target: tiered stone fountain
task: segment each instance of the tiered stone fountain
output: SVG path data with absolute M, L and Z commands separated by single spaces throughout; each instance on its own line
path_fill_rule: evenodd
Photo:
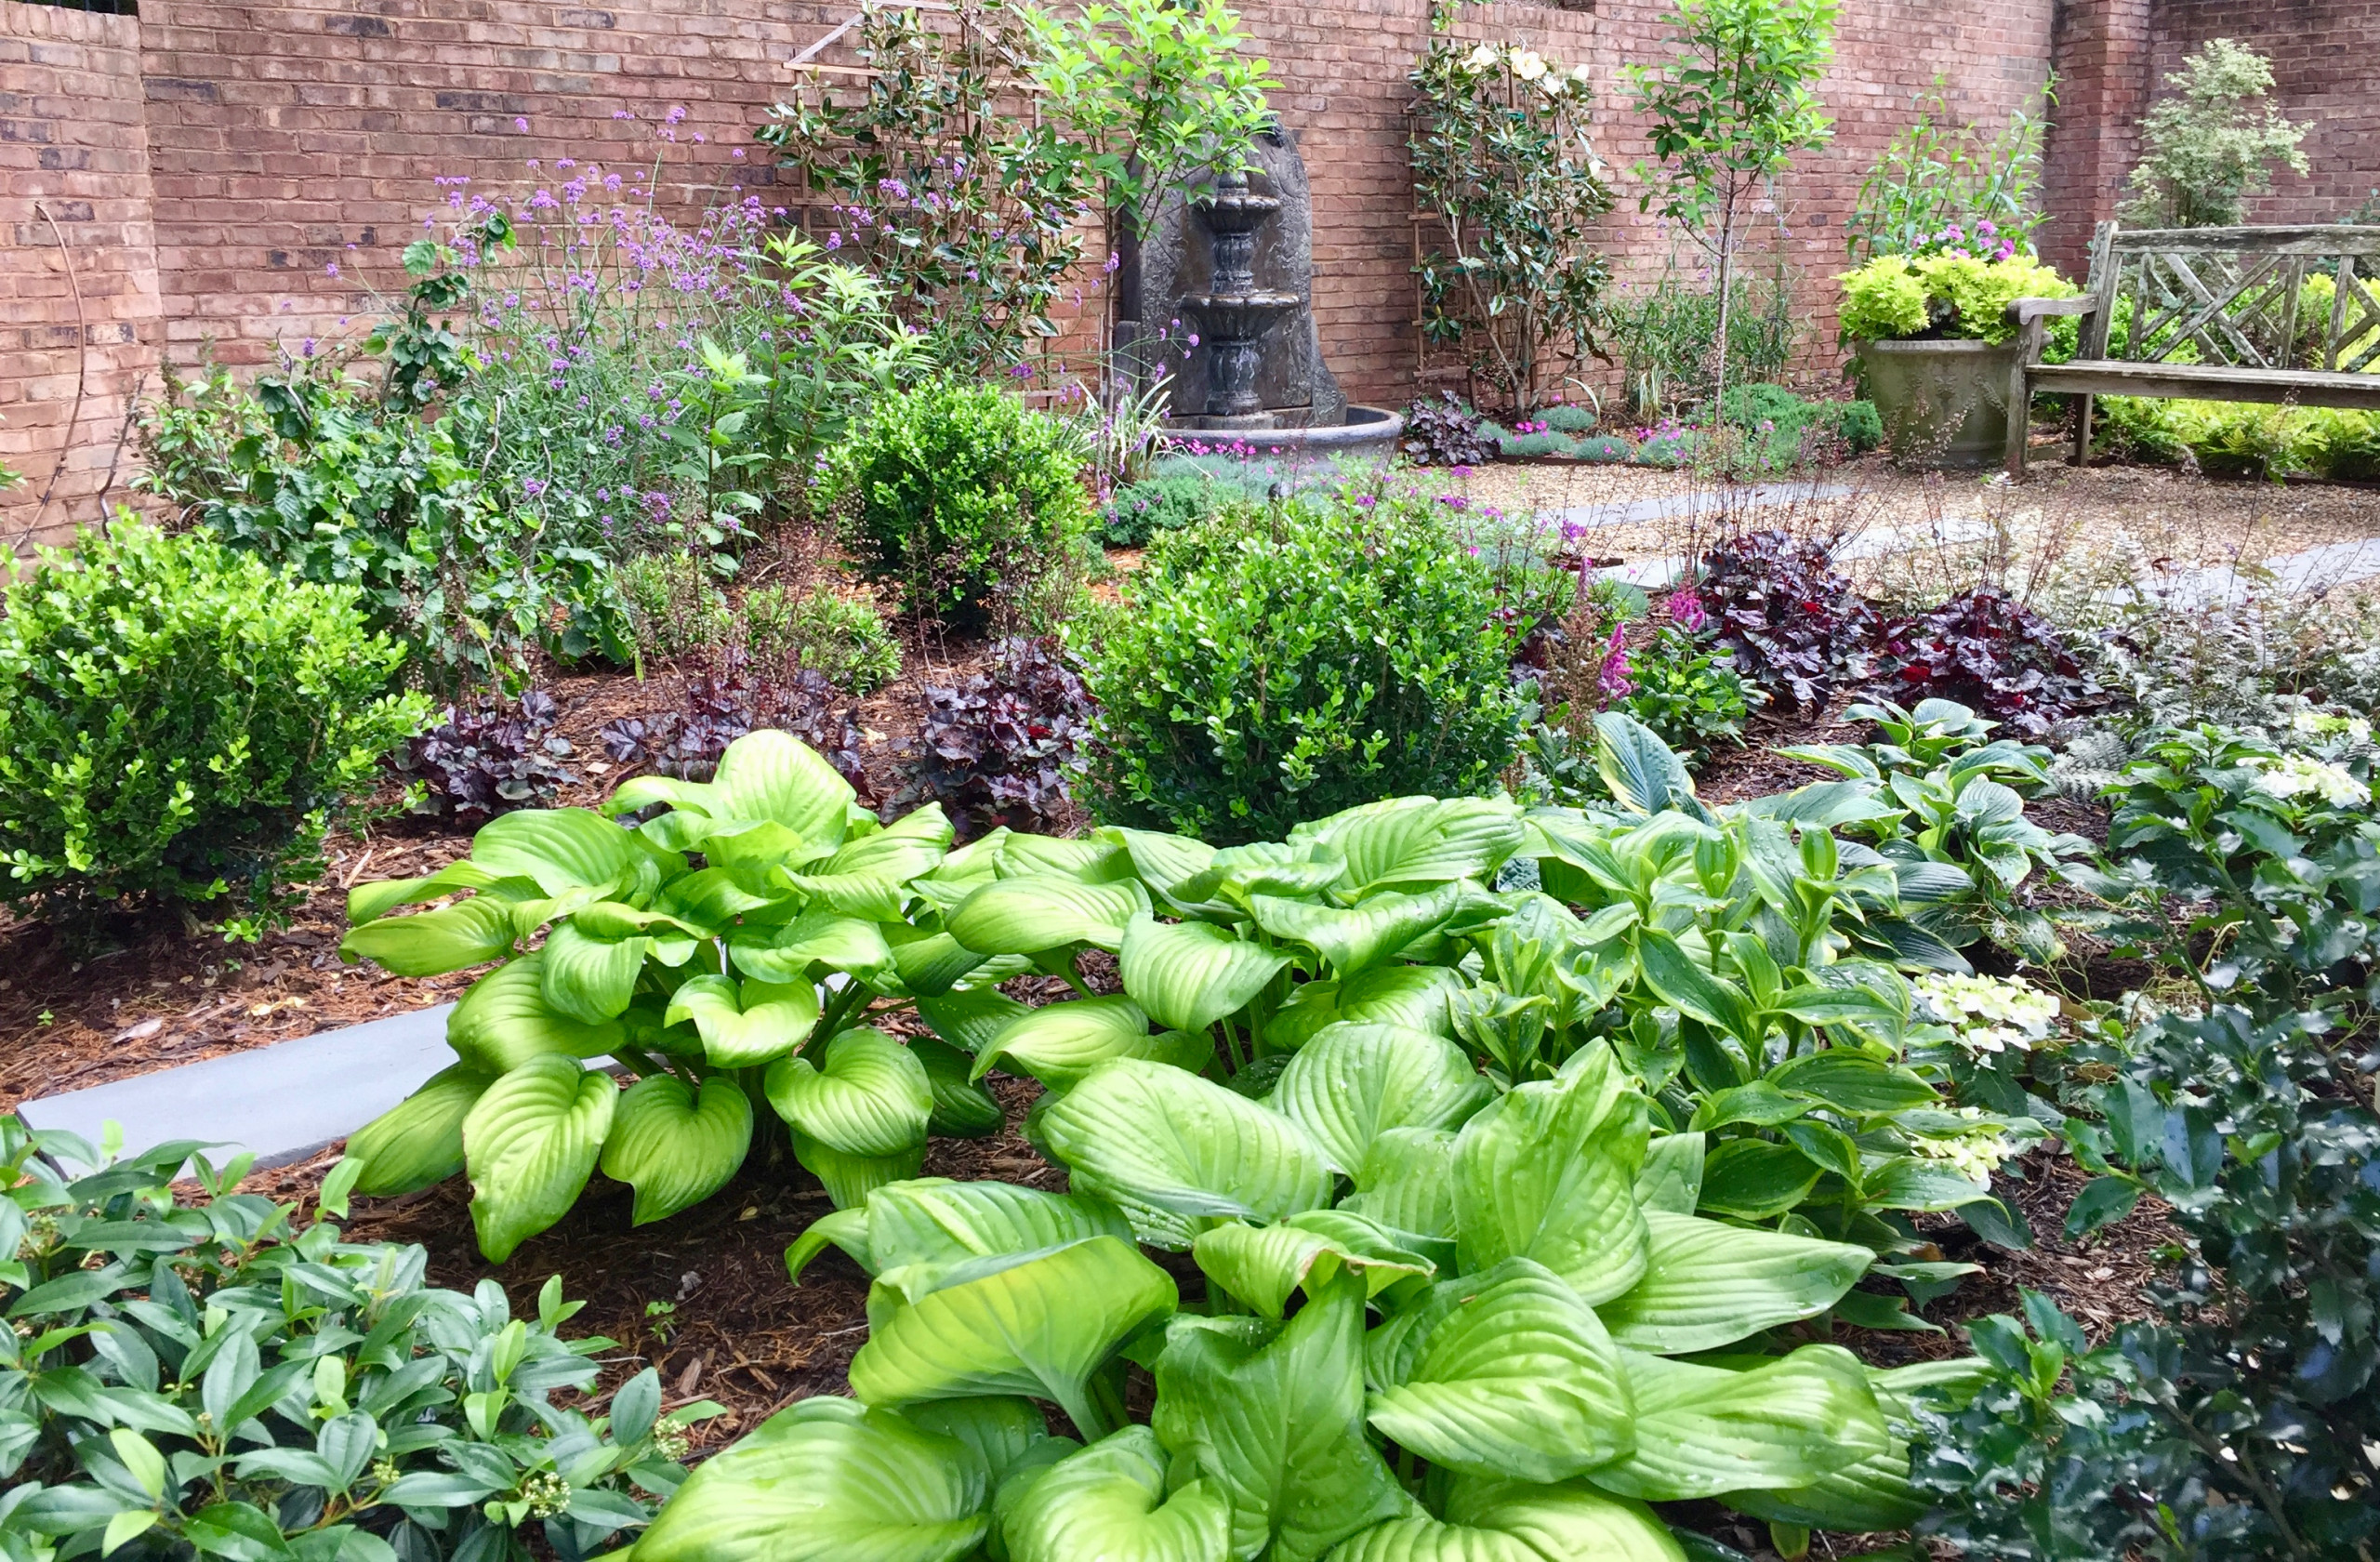
M 1251 147 L 1252 168 L 1214 180 L 1210 194 L 1195 199 L 1177 190 L 1155 212 L 1146 241 L 1128 251 L 1121 273 L 1123 332 L 1144 385 L 1162 368 L 1172 385 L 1169 428 L 1188 437 L 1209 432 L 1293 460 L 1306 457 L 1387 457 L 1402 430 L 1402 418 L 1386 409 L 1349 404 L 1325 363 L 1313 310 L 1312 208 L 1304 169 L 1293 142 L 1276 130 Z

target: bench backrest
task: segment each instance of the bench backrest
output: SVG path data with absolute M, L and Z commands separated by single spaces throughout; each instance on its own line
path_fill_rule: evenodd
M 2175 360 L 2244 367 L 2356 372 L 2380 362 L 2380 226 L 2323 225 L 2126 231 L 2109 221 L 2095 231 L 2089 292 L 2096 306 L 2085 322 L 2078 356 L 2149 363 Z

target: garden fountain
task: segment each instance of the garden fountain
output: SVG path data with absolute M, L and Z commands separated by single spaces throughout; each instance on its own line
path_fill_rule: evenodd
M 1142 386 L 1164 373 L 1170 381 L 1169 431 L 1193 440 L 1209 432 L 1291 459 L 1305 457 L 1387 457 L 1402 430 L 1402 418 L 1386 409 L 1349 404 L 1324 362 L 1313 307 L 1312 207 L 1303 166 L 1293 142 L 1276 128 L 1251 146 L 1251 167 L 1214 179 L 1208 194 L 1173 191 L 1153 216 L 1146 240 L 1128 252 L 1122 277 L 1123 340 Z

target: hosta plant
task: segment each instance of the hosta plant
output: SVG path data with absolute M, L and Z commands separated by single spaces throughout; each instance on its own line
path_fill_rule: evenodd
M 832 766 L 787 734 L 760 730 L 729 745 L 710 783 L 645 775 L 621 786 L 606 810 L 525 811 L 499 817 L 477 833 L 470 856 L 427 878 L 371 883 L 352 892 L 344 955 L 411 975 L 494 964 L 463 996 L 447 1026 L 456 1063 L 349 1141 L 364 1193 L 400 1194 L 468 1171 L 482 1249 L 496 1261 L 562 1217 L 596 1172 L 635 1188 L 637 1221 L 659 1220 L 714 1193 L 735 1175 L 757 1143 L 791 1153 L 843 1203 L 919 1169 L 930 1123 L 947 1132 L 992 1132 L 1001 1114 L 954 1050 L 929 1040 L 903 1046 L 868 1023 L 894 1010 L 919 1010 L 956 1035 L 1014 1006 L 985 987 L 1038 957 L 1097 936 L 1138 886 L 1083 883 L 1075 870 L 1098 849 L 995 835 L 955 855 L 938 806 L 881 827 Z M 1047 880 L 1083 902 L 1071 928 L 1016 910 L 1015 889 Z M 607 1057 L 637 1078 L 626 1092 L 588 1061 Z M 469 897 L 411 916 L 393 913 L 462 891 Z
M 578 1308 L 549 1279 L 534 1317 L 513 1318 L 504 1290 L 490 1279 L 470 1295 L 429 1287 L 422 1248 L 341 1241 L 345 1173 L 327 1180 L 311 1223 L 263 1197 L 233 1193 L 249 1158 L 217 1169 L 188 1141 L 107 1161 L 71 1134 L 30 1132 L 12 1115 L 0 1127 L 0 1298 L 14 1327 L 0 1331 L 0 1552 L 11 1562 L 106 1555 L 126 1562 L 504 1562 L 527 1556 L 531 1536 L 564 1562 L 593 1555 L 649 1522 L 651 1499 L 678 1488 L 688 1423 L 718 1410 L 705 1402 L 662 1414 L 658 1373 L 647 1367 L 605 1399 L 588 1397 L 607 1339 L 564 1340 L 559 1327 Z M 201 1191 L 196 1201 L 178 1203 L 172 1183 L 193 1160 Z
M 1088 1557 L 1363 1562 L 1421 1557 L 1680 1559 L 1683 1551 L 1647 1502 L 1714 1499 L 1796 1536 L 1812 1525 L 1873 1531 L 1916 1519 L 1899 1401 L 1916 1384 L 1972 1370 L 1961 1362 L 1876 1373 L 1836 1344 L 1793 1342 L 1784 1332 L 1840 1307 L 1871 1264 L 1867 1249 L 1694 1216 L 1699 1141 L 1653 1132 L 1657 1112 L 1611 1046 L 1583 1046 L 1554 1075 L 1493 1092 L 1449 1039 L 1408 1026 L 1338 1023 L 1310 1038 L 1262 1099 L 1155 1058 L 1113 1057 L 1084 1073 L 1040 1118 L 1039 1137 L 1070 1174 L 1069 1193 L 932 1179 L 893 1184 L 817 1223 L 787 1253 L 795 1277 L 831 1242 L 872 1273 L 869 1336 L 850 1367 L 854 1401 L 813 1400 L 783 1413 L 694 1475 L 638 1546 L 642 1562 L 734 1562 L 866 1555 L 888 1562 L 1078 1562 Z M 1124 1392 L 1133 1364 L 1154 1379 L 1153 1399 Z M 1190 1259 L 1161 1267 L 1133 1237 Z

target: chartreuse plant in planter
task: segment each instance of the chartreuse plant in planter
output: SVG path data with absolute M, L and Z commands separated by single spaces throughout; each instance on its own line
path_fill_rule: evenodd
M 1002 1116 L 960 1052 L 929 1038 L 903 1045 L 867 1022 L 909 1008 L 962 1042 L 1020 1008 L 991 985 L 1037 962 L 1070 972 L 1075 951 L 1113 947 L 1146 893 L 1107 871 L 1119 854 L 1096 844 L 993 834 L 956 854 L 937 806 L 880 827 L 831 766 L 788 735 L 764 730 L 731 745 L 709 784 L 641 776 L 621 787 L 606 810 L 522 811 L 493 821 L 476 835 L 470 856 L 426 878 L 369 884 L 353 892 L 344 955 L 416 975 L 499 962 L 467 991 L 447 1026 L 457 1062 L 349 1142 L 363 1193 L 401 1194 L 468 1172 L 483 1251 L 498 1261 L 567 1212 L 596 1172 L 635 1188 L 638 1223 L 662 1219 L 719 1191 L 760 1145 L 789 1148 L 842 1205 L 919 1170 L 929 1130 L 955 1135 L 997 1132 Z M 625 1092 L 588 1061 L 607 1056 L 637 1078 Z M 469 897 L 410 916 L 393 912 L 465 890 Z
M 0 1333 L 0 1557 L 20 1562 L 106 1555 L 121 1562 L 500 1562 L 525 1556 L 532 1531 L 563 1562 L 596 1555 L 649 1522 L 653 1502 L 682 1482 L 687 1424 L 719 1411 L 706 1401 L 662 1413 L 659 1374 L 647 1367 L 605 1399 L 589 1397 L 608 1339 L 564 1340 L 560 1327 L 578 1309 L 549 1278 L 533 1317 L 518 1317 L 493 1279 L 468 1294 L 429 1287 L 422 1248 L 341 1241 L 348 1171 L 326 1179 L 312 1221 L 299 1224 L 294 1207 L 234 1191 L 251 1158 L 218 1169 L 189 1141 L 106 1160 L 69 1133 L 28 1131 L 14 1116 L 0 1121 L 0 1300 L 13 1327 Z M 194 1160 L 200 1196 L 178 1202 L 172 1183 Z
M 1039 1137 L 1070 1175 L 1069 1194 L 930 1179 L 891 1184 L 818 1222 L 787 1253 L 795 1276 L 830 1242 L 871 1272 L 870 1335 L 850 1368 L 854 1401 L 811 1401 L 782 1414 L 694 1475 L 637 1546 L 640 1562 L 729 1562 L 868 1556 L 889 1562 L 1078 1562 L 1084 1557 L 1361 1562 L 1442 1557 L 1682 1559 L 1684 1551 L 1646 1503 L 1712 1498 L 1775 1523 L 1789 1542 L 1812 1525 L 1873 1531 L 1916 1518 L 1899 1423 L 1911 1375 L 1875 1372 L 1830 1343 L 1792 1344 L 1778 1332 L 1838 1308 L 1871 1263 L 1868 1248 L 1696 1216 L 1693 1165 L 1610 1044 L 1587 1042 L 1551 1074 L 1494 1092 L 1448 1037 L 1408 1026 L 1339 1021 L 1310 1037 L 1262 1100 L 1162 1060 L 1122 1055 L 1089 1066 L 1038 1120 Z M 1155 1380 L 1144 1423 L 1127 1412 L 1129 1364 Z M 1160 1267 L 1128 1235 L 1189 1255 L 1196 1269 Z M 1919 1378 L 1967 1372 L 1932 1363 Z

